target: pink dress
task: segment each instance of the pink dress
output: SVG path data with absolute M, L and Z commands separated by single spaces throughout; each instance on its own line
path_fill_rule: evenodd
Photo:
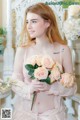
M 67 110 L 65 105 L 64 104 L 64 97 L 69 97 L 75 94 L 77 89 L 76 84 L 76 82 L 73 87 L 67 88 L 63 87 L 60 82 L 56 82 L 52 84 L 50 90 L 47 92 L 41 92 L 38 94 L 33 107 L 33 110 L 31 111 L 32 96 L 30 93 L 29 85 L 31 81 L 28 74 L 27 75 L 27 71 L 25 68 L 25 64 L 26 64 L 29 57 L 33 55 L 42 54 L 42 55 L 47 54 L 49 54 L 55 60 L 61 63 L 63 66 L 65 70 L 65 72 L 72 72 L 72 63 L 70 51 L 68 47 L 60 45 L 59 50 L 60 51 L 55 52 L 53 49 L 52 45 L 42 47 L 40 46 L 34 46 L 34 45 L 30 48 L 17 48 L 16 57 L 15 55 L 14 71 L 12 77 L 13 80 L 17 79 L 18 83 L 17 85 L 13 85 L 12 89 L 15 93 L 16 98 L 14 106 L 13 117 L 12 115 L 12 120 L 67 120 Z M 62 59 L 64 58 L 65 60 Z M 67 57 L 68 55 L 68 59 Z

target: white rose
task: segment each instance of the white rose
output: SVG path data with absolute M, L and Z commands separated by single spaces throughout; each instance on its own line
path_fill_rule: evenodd
M 80 5 L 70 5 L 68 9 L 68 17 L 73 17 L 71 16 L 77 17 L 78 14 L 79 16 L 80 12 Z

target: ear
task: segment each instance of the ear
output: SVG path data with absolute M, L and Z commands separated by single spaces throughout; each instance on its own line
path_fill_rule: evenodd
M 45 24 L 46 26 L 47 29 L 50 25 L 50 20 L 47 20 Z

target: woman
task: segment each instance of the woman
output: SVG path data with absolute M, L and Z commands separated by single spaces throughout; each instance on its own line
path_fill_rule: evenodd
M 30 57 L 34 55 L 43 55 L 43 56 L 48 54 L 50 56 L 56 61 L 60 63 L 63 67 L 64 72 L 71 73 L 69 74 L 73 73 L 71 55 L 70 50 L 66 44 L 63 41 L 59 33 L 55 16 L 51 8 L 43 3 L 39 3 L 29 7 L 25 12 L 25 16 L 23 30 L 21 36 L 21 41 L 16 53 L 14 67 L 14 71 L 12 77 L 13 80 L 17 80 L 17 84 L 12 86 L 12 90 L 16 93 L 16 99 L 14 107 L 13 117 L 12 120 L 59 120 L 65 120 L 67 119 L 66 114 L 66 107 L 65 107 L 63 98 L 66 97 L 70 96 L 75 94 L 76 90 L 76 84 L 69 88 L 67 88 L 61 85 L 61 84 L 59 81 L 54 83 L 50 85 L 46 83 L 37 81 L 37 80 L 32 81 L 29 76 L 26 69 L 25 70 L 25 65 Z M 33 107 L 31 111 L 32 97 L 34 91 L 37 93 L 33 106 Z

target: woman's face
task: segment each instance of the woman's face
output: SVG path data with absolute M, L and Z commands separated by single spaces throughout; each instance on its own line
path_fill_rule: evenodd
M 46 33 L 46 31 L 49 26 L 50 25 L 48 21 L 46 21 L 40 16 L 34 13 L 28 12 L 26 20 L 27 25 L 27 29 L 29 33 L 31 38 L 36 38 L 44 36 Z

